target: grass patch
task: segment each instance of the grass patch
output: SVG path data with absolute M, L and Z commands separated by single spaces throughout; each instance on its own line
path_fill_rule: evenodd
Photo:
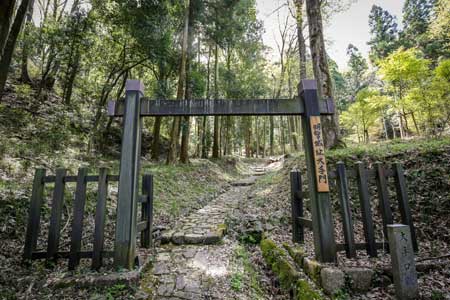
M 350 147 L 342 149 L 329 150 L 326 154 L 330 159 L 337 160 L 345 160 L 358 158 L 362 159 L 366 157 L 370 157 L 375 160 L 377 159 L 381 160 L 386 157 L 402 154 L 406 152 L 417 151 L 423 153 L 435 153 L 439 151 L 444 147 L 450 146 L 450 137 L 442 137 L 444 138 L 425 139 L 403 140 L 394 140 L 386 142 L 382 142 L 375 144 L 362 144 L 354 145 Z
M 236 265 L 241 267 L 239 270 L 232 274 L 230 284 L 232 289 L 236 291 L 241 291 L 245 288 L 250 288 L 251 292 L 252 299 L 264 299 L 264 293 L 260 285 L 260 279 L 259 275 L 250 259 L 250 254 L 244 246 L 238 245 L 234 252 L 235 260 Z
M 161 214 L 172 219 L 178 217 L 193 208 L 198 208 L 202 206 L 220 192 L 224 184 L 230 179 L 230 175 L 223 171 L 221 167 L 209 161 L 203 160 L 186 165 L 176 165 L 144 164 L 142 173 L 154 175 L 154 188 L 155 198 L 154 207 L 156 214 Z

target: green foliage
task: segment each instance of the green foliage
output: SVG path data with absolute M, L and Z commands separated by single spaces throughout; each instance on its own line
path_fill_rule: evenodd
M 341 75 L 339 80 L 335 80 L 336 88 L 336 94 L 338 98 L 338 108 L 342 111 L 347 110 L 350 104 L 354 102 L 358 92 L 365 88 L 369 86 L 372 77 L 368 73 L 368 65 L 366 59 L 363 57 L 358 48 L 351 44 L 347 47 L 347 54 L 349 58 L 347 66 L 348 66 L 348 71 Z
M 106 290 L 106 299 L 108 300 L 112 300 L 116 299 L 128 290 L 128 288 L 126 285 L 122 284 L 117 284 L 111 287 Z
M 381 117 L 381 113 L 385 110 L 392 101 L 387 96 L 381 96 L 376 90 L 362 89 L 356 96 L 356 101 L 349 106 L 348 110 L 344 111 L 341 116 L 341 124 L 350 132 L 356 131 L 359 141 L 369 142 L 369 129 L 374 126 L 375 122 Z
M 429 71 L 429 61 L 419 57 L 420 53 L 414 49 L 403 50 L 405 49 L 399 49 L 380 62 L 380 74 L 384 80 L 393 85 L 396 90 L 400 93 L 416 83 L 426 76 Z M 402 94 L 398 94 L 399 98 L 401 98 Z
M 250 288 L 253 299 L 262 299 L 264 294 L 263 290 L 261 289 L 260 282 L 260 275 L 255 268 L 254 264 L 251 260 L 250 253 L 244 246 L 238 245 L 234 251 L 234 255 L 235 259 L 234 263 L 238 269 L 238 270 L 231 275 L 231 281 L 230 279 L 231 288 L 236 291 L 242 291 L 243 289 Z
M 435 71 L 436 75 L 436 79 L 446 81 L 447 83 L 450 82 L 450 59 L 446 59 L 448 60 L 444 60 L 436 67 Z
M 438 40 L 430 38 L 428 31 L 432 18 L 433 10 L 436 0 L 407 0 L 404 5 L 403 12 L 403 28 L 400 39 L 402 45 L 407 48 L 419 47 L 426 57 L 433 58 L 433 61 L 437 59 L 442 51 L 442 43 Z
M 374 5 L 371 10 L 369 17 L 369 22 L 371 37 L 371 39 L 368 44 L 371 46 L 370 54 L 370 58 L 372 62 L 377 63 L 377 61 L 386 57 L 396 49 L 397 47 L 398 32 L 396 19 L 387 11 L 378 6 Z
M 280 282 L 282 288 L 288 291 L 297 283 L 298 279 L 298 274 L 297 272 L 287 259 L 285 252 L 280 248 L 271 240 L 267 239 L 263 239 L 260 244 L 262 254 L 265 260 L 272 270 L 277 276 Z
M 428 34 L 433 38 L 439 40 L 443 42 L 443 46 L 446 50 L 446 57 L 448 58 L 450 54 L 449 48 L 450 44 L 450 0 L 436 0 L 436 3 L 434 9 L 435 18 L 431 22 Z
M 242 287 L 242 280 L 243 275 L 240 273 L 234 273 L 231 278 L 231 288 L 236 291 L 241 291 Z
M 342 161 L 346 162 L 351 161 L 363 161 L 370 157 L 374 161 L 381 161 L 386 160 L 386 156 L 395 157 L 403 153 L 409 153 L 413 151 L 416 151 L 423 154 L 428 154 L 439 153 L 450 145 L 450 138 L 437 138 L 435 139 L 430 139 L 411 141 L 406 141 L 398 139 L 389 142 L 372 145 L 364 145 L 360 144 L 349 147 L 345 149 L 327 150 L 327 158 L 332 161 Z
M 351 299 L 351 298 L 347 291 L 343 289 L 339 289 L 337 292 L 335 292 L 332 298 L 334 300 L 347 300 Z
M 444 300 L 445 298 L 445 296 L 443 292 L 439 291 L 434 291 L 434 289 L 431 293 L 431 300 Z
M 31 86 L 27 84 L 19 84 L 21 85 L 16 85 L 15 90 L 16 94 L 19 99 L 29 99 L 32 95 L 33 91 Z
M 323 299 L 323 297 L 317 293 L 313 288 L 312 290 L 311 284 L 305 280 L 299 280 L 296 285 L 296 300 L 319 300 Z
M 405 112 L 409 112 L 413 121 L 416 125 L 416 130 L 435 134 L 440 131 L 447 125 L 448 109 L 448 84 L 449 64 L 447 59 L 441 62 L 433 73 L 430 69 L 430 61 L 421 57 L 419 52 L 414 49 L 399 49 L 380 63 L 380 68 L 379 72 L 384 80 L 389 83 L 390 90 L 396 100 L 394 107 L 397 111 L 401 111 L 405 119 L 406 117 Z

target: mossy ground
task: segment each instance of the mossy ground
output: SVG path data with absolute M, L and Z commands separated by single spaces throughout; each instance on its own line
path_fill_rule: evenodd
M 324 298 L 313 288 L 312 284 L 305 279 L 300 279 L 300 274 L 295 267 L 290 261 L 286 252 L 273 241 L 269 239 L 262 240 L 260 245 L 263 256 L 267 263 L 275 274 L 280 282 L 281 287 L 287 291 L 293 293 L 295 300 L 317 299 L 319 300 Z

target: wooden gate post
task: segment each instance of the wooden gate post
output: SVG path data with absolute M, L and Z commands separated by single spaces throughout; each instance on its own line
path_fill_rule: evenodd
M 323 136 L 320 118 L 320 112 L 318 95 L 317 90 L 317 82 L 314 80 L 302 80 L 299 87 L 300 105 L 303 105 L 305 113 L 302 116 L 302 125 L 306 163 L 308 176 L 309 190 L 311 204 L 312 222 L 314 238 L 315 253 L 316 259 L 322 262 L 334 262 L 336 259 L 336 246 L 334 236 L 334 230 L 332 218 L 329 191 L 329 182 L 324 150 Z
M 122 268 L 131 269 L 134 267 L 136 242 L 136 225 L 138 192 L 139 170 L 141 143 L 141 99 L 144 89 L 142 82 L 135 80 L 128 80 L 126 84 L 126 94 L 124 120 L 124 125 L 122 141 L 119 180 L 115 242 L 114 253 L 114 264 L 116 268 Z
M 296 170 L 297 171 L 291 171 L 290 175 L 291 193 L 291 205 L 292 227 L 292 241 L 295 243 L 304 243 L 304 226 L 300 223 L 299 218 L 302 218 L 304 215 L 302 188 L 301 172 Z

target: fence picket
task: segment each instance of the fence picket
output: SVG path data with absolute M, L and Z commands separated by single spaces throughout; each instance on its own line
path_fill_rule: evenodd
M 356 252 L 354 236 L 353 227 L 352 215 L 349 202 L 348 181 L 345 166 L 343 162 L 338 162 L 336 170 L 337 178 L 338 195 L 340 202 L 341 209 L 340 210 L 342 219 L 344 235 L 345 242 L 345 246 L 346 254 L 348 258 L 356 257 Z
M 368 185 L 368 181 L 367 170 L 362 162 L 358 162 L 356 165 L 356 169 L 358 186 L 362 218 L 363 225 L 366 242 L 366 249 L 369 256 L 373 257 L 377 257 L 377 251 L 375 238 L 371 207 L 370 203 Z
M 406 179 L 405 181 L 403 166 L 399 163 L 394 164 L 394 177 L 396 188 L 397 196 L 397 200 L 399 205 L 401 217 L 402 219 L 402 223 L 409 226 L 412 240 L 413 248 L 416 253 L 418 250 L 418 244 L 416 236 L 415 229 L 412 218 L 411 211 L 409 206 L 408 197 L 406 186 Z
M 32 259 L 32 254 L 36 247 L 39 233 L 40 225 L 41 208 L 42 208 L 44 188 L 45 184 L 43 180 L 46 174 L 46 169 L 36 169 L 33 184 L 31 200 L 29 212 L 29 218 L 26 233 L 24 250 L 23 257 L 24 260 L 28 260 Z
M 77 181 L 74 204 L 73 211 L 73 219 L 71 235 L 71 246 L 70 251 L 69 262 L 68 266 L 69 270 L 74 270 L 78 265 L 80 260 L 79 253 L 81 249 L 81 243 L 83 227 L 84 211 L 86 199 L 86 191 L 87 183 L 86 176 L 87 178 L 88 169 L 84 168 L 80 168 L 78 172 Z
M 101 168 L 99 173 L 98 190 L 97 201 L 95 215 L 94 243 L 93 249 L 92 262 L 92 269 L 98 270 L 102 265 L 103 254 L 104 240 L 104 231 L 106 216 L 106 203 L 108 192 L 108 174 L 109 170 L 105 168 Z
M 144 175 L 142 183 L 142 192 L 145 197 L 147 201 L 142 203 L 142 208 L 141 220 L 147 224 L 146 228 L 141 233 L 141 246 L 144 248 L 150 248 L 152 245 L 152 234 L 153 212 L 153 175 Z
M 302 185 L 301 174 L 299 171 L 293 171 L 290 173 L 291 189 L 291 203 L 292 225 L 292 238 L 293 242 L 298 243 L 304 243 L 304 228 L 303 224 L 299 220 L 299 218 L 303 217 L 304 212 L 303 209 Z
M 52 202 L 51 215 L 48 239 L 47 255 L 47 259 L 56 261 L 57 259 L 56 253 L 57 253 L 59 247 L 59 243 L 61 226 L 62 212 L 64 204 L 64 200 L 65 184 L 64 178 L 66 175 L 66 169 L 57 169 L 55 177 L 55 185 Z
M 375 163 L 376 177 L 377 187 L 379 202 L 380 207 L 382 216 L 383 224 L 383 233 L 386 240 L 387 240 L 387 225 L 393 224 L 393 220 L 392 211 L 390 206 L 387 182 L 385 175 L 385 171 L 383 165 L 379 162 Z

